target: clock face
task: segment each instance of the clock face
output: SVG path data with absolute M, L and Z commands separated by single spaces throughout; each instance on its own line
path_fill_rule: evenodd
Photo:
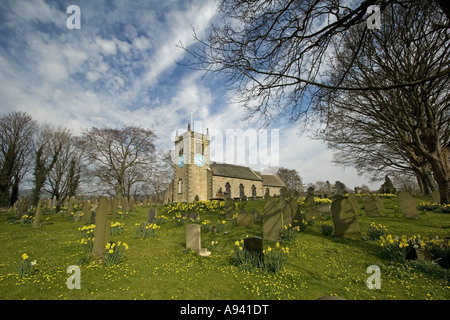
M 203 166 L 205 162 L 204 158 L 202 154 L 196 154 L 194 158 L 194 161 L 197 166 Z
M 180 155 L 178 159 L 178 165 L 180 168 L 183 167 L 184 163 L 184 156 L 182 155 Z

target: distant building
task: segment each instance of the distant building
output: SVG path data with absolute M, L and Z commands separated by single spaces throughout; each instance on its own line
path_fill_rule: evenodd
M 165 193 L 164 202 L 192 202 L 197 198 L 201 200 L 223 199 L 226 194 L 232 198 L 262 198 L 266 192 L 273 196 L 280 195 L 281 189 L 286 186 L 278 175 L 263 175 L 255 171 L 248 167 L 222 163 L 210 162 L 210 137 L 207 129 L 206 134 L 199 133 L 191 131 L 189 124 L 188 129 L 185 133 L 176 136 L 175 141 L 175 153 L 177 164 L 174 171 L 174 177 Z

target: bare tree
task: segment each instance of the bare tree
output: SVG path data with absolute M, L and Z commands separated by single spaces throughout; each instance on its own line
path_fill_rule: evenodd
M 370 163 L 374 165 L 373 169 L 387 168 L 412 171 L 416 175 L 426 177 L 428 167 L 432 171 L 440 192 L 442 203 L 450 203 L 450 119 L 449 98 L 450 77 L 447 75 L 426 83 L 384 91 L 368 90 L 339 92 L 332 90 L 328 92 L 326 105 L 322 104 L 323 120 L 327 126 L 323 137 L 335 151 L 340 163 L 368 168 Z M 388 17 L 380 30 L 364 40 L 366 51 L 355 58 L 354 52 L 358 50 L 357 38 L 366 31 L 363 27 L 355 29 L 335 44 L 334 61 L 330 74 L 331 82 L 351 86 L 363 87 L 369 84 L 381 86 L 392 81 L 405 81 L 438 73 L 450 66 L 450 33 L 448 28 L 433 31 L 433 25 L 442 23 L 435 4 L 425 2 L 419 6 L 390 7 L 384 13 Z M 351 59 L 352 67 L 344 71 L 343 66 L 347 66 Z
M 134 126 L 126 126 L 120 129 L 110 128 L 92 128 L 84 132 L 82 137 L 84 141 L 84 148 L 91 162 L 92 174 L 109 187 L 109 190 L 113 190 L 116 196 L 124 196 L 129 197 L 133 185 L 138 182 L 147 181 L 143 174 L 148 174 L 153 157 L 155 135 L 153 131 Z
M 315 112 L 313 106 L 324 99 L 328 90 L 385 90 L 429 83 L 441 77 L 449 76 L 450 70 L 448 65 L 438 70 L 433 70 L 425 75 L 415 73 L 409 79 L 391 79 L 382 83 L 358 83 L 328 82 L 325 72 L 328 67 L 326 58 L 334 42 L 338 41 L 349 32 L 360 25 L 366 28 L 354 41 L 357 47 L 353 55 L 340 70 L 344 72 L 352 66 L 354 59 L 366 51 L 365 39 L 373 33 L 366 26 L 369 6 L 378 4 L 382 13 L 383 24 L 392 17 L 384 16 L 385 8 L 409 6 L 420 8 L 421 1 L 380 0 L 350 1 L 333 0 L 311 1 L 286 0 L 282 1 L 262 0 L 221 0 L 218 11 L 221 17 L 216 25 L 211 26 L 211 31 L 204 39 L 198 38 L 194 31 L 194 37 L 197 41 L 195 46 L 187 48 L 180 44 L 190 55 L 191 59 L 185 64 L 189 67 L 210 72 L 218 72 L 226 77 L 228 85 L 237 92 L 237 102 L 244 107 L 250 117 L 257 118 L 267 123 L 276 116 L 281 116 L 293 122 L 303 120 L 303 124 L 314 118 Z M 436 32 L 448 29 L 449 8 L 445 1 L 437 1 L 442 9 L 435 14 L 442 18 L 430 32 L 431 36 Z
M 19 194 L 19 186 L 31 163 L 31 147 L 37 124 L 30 115 L 24 112 L 15 111 L 3 115 L 0 119 L 0 206 L 9 206 L 13 204 L 17 201 Z
M 280 167 L 276 173 L 286 185 L 286 187 L 290 190 L 303 191 L 303 186 L 302 179 L 299 174 L 295 169 L 289 169 L 282 167 Z

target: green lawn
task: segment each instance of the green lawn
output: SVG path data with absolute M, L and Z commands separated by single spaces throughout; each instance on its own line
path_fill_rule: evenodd
M 296 234 L 293 240 L 281 242 L 281 246 L 289 248 L 288 259 L 283 271 L 275 274 L 258 269 L 252 272 L 242 271 L 232 262 L 234 243 L 248 236 L 262 236 L 262 222 L 256 223 L 253 229 L 235 226 L 232 221 L 226 221 L 224 230 L 216 233 L 202 232 L 202 246 L 212 251 L 211 257 L 202 257 L 185 249 L 185 227 L 177 225 L 170 215 L 163 219 L 153 238 L 141 239 L 135 235 L 135 224 L 146 221 L 148 208 L 139 207 L 125 219 L 112 219 L 124 223 L 124 232 L 116 236 L 111 236 L 111 240 L 125 242 L 129 245 L 124 262 L 112 267 L 93 261 L 82 263 L 83 250 L 79 228 L 83 226 L 82 222 L 68 221 L 61 213 L 49 213 L 43 217 L 49 218 L 48 223 L 37 228 L 17 223 L 13 212 L 0 211 L 0 236 L 2 243 L 0 253 L 0 299 L 187 299 L 223 300 L 236 299 L 316 299 L 325 295 L 336 295 L 349 299 L 450 299 L 450 285 L 445 268 L 437 273 L 422 270 L 409 263 L 394 263 L 382 259 L 379 254 L 379 244 L 375 241 L 364 240 L 356 241 L 322 235 L 318 222 Z M 401 216 L 396 198 L 385 199 L 384 217 L 369 218 L 362 209 L 357 210 L 357 218 L 363 237 L 371 222 L 386 226 L 393 235 L 417 235 L 442 238 L 450 235 L 450 214 L 431 212 L 421 212 L 418 220 L 405 219 Z M 370 275 L 365 271 L 369 265 L 378 265 L 381 270 L 381 289 L 369 290 L 366 285 L 366 280 Z M 81 289 L 68 290 L 66 283 L 69 275 L 66 270 L 69 265 L 79 265 L 81 272 Z M 35 270 L 31 276 L 19 277 L 15 267 L 22 261 L 22 253 L 28 254 L 30 260 L 36 260 Z M 200 224 L 205 220 L 220 224 L 224 217 L 202 211 Z M 248 211 L 253 209 L 262 210 L 263 201 L 249 202 L 245 204 Z M 266 247 L 276 244 L 265 242 Z M 418 203 L 428 198 L 420 198 Z

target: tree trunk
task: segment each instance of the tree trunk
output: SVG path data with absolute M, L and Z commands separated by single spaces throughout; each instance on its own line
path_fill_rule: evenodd
M 440 195 L 440 204 L 450 204 L 450 166 L 446 152 L 438 154 L 441 156 L 434 158 L 430 162 L 434 177 L 436 181 Z

